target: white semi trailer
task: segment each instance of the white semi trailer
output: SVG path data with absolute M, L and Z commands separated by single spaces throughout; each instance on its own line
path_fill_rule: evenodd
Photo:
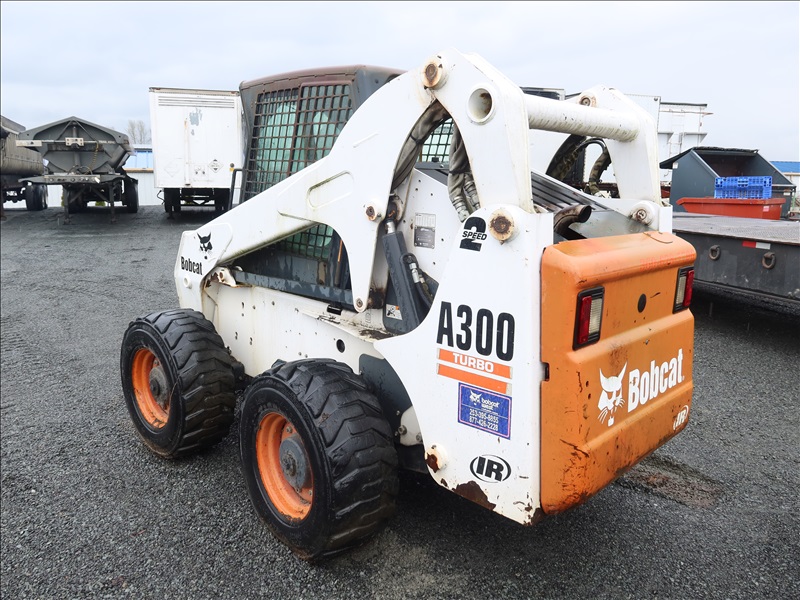
M 217 213 L 225 212 L 232 205 L 236 191 L 232 183 L 232 171 L 242 167 L 242 110 L 239 91 L 229 91 L 151 87 L 149 91 L 150 103 L 151 132 L 153 147 L 155 186 L 163 190 L 164 208 L 170 217 L 184 206 L 213 206 Z

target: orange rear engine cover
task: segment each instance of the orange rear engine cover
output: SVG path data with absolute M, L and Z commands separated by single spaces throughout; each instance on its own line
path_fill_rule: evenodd
M 542 266 L 542 360 L 548 364 L 549 375 L 541 389 L 541 504 L 545 513 L 558 513 L 583 502 L 686 427 L 691 404 L 694 320 L 690 310 L 674 311 L 679 268 L 693 265 L 696 253 L 690 244 L 671 234 L 649 232 L 630 235 L 562 242 L 545 249 Z M 604 293 L 600 339 L 592 344 L 573 350 L 578 293 L 602 286 Z

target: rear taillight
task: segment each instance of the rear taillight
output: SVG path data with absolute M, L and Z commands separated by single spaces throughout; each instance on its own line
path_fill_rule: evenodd
M 688 308 L 691 302 L 694 276 L 694 266 L 681 268 L 678 273 L 674 306 L 673 312 L 675 312 Z
M 604 288 L 601 287 L 581 292 L 578 296 L 577 303 L 575 333 L 573 347 L 575 349 L 595 342 L 599 340 L 603 309 Z

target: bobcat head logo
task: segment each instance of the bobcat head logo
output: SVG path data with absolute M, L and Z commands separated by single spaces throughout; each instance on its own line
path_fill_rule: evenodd
M 470 395 L 470 401 L 475 402 L 473 403 L 478 403 L 480 402 L 482 398 L 481 394 L 475 393 L 471 390 L 468 390 Z
M 198 236 L 200 243 L 200 248 L 202 252 L 207 253 L 211 251 L 213 247 L 211 243 L 211 234 L 206 236 L 202 236 L 198 234 Z
M 612 426 L 614 422 L 614 415 L 616 411 L 624 402 L 621 387 L 622 389 L 623 377 L 627 366 L 627 362 L 618 375 L 606 378 L 600 369 L 600 380 L 603 391 L 597 406 L 600 412 L 598 417 L 601 423 L 608 419 L 608 427 Z

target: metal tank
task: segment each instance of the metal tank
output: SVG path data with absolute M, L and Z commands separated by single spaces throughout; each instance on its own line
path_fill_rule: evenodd
M 63 189 L 63 203 L 65 214 L 65 222 L 70 223 L 70 214 L 83 211 L 90 202 L 105 203 L 111 206 L 112 221 L 115 220 L 115 202 L 124 205 L 129 213 L 136 213 L 139 207 L 137 181 L 126 174 L 123 166 L 134 150 L 127 135 L 76 117 L 70 117 L 19 133 L 18 145 L 37 150 L 45 160 L 47 173 L 39 177 L 30 177 L 28 181 L 50 185 L 61 185 Z
M 24 147 L 18 147 L 16 143 L 20 132 L 26 130 L 23 126 L 0 115 L 0 181 L 2 185 L 2 203 L 25 201 L 28 210 L 41 210 L 46 207 L 46 186 L 29 184 L 24 178 L 43 174 L 45 169 L 43 158 L 40 153 Z

